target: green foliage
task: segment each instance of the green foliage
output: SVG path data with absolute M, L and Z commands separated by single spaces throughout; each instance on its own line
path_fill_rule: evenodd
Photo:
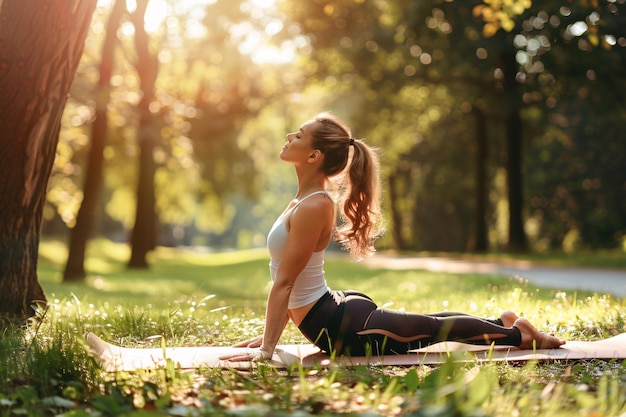
M 271 7 L 263 2 L 209 2 L 205 5 L 173 7 L 165 25 L 154 32 L 154 48 L 159 48 L 160 70 L 153 109 L 163 140 L 155 154 L 159 167 L 156 175 L 158 212 L 163 226 L 163 240 L 170 244 L 207 244 L 220 247 L 259 247 L 268 222 L 292 194 L 296 183 L 276 156 L 285 134 L 319 111 L 330 110 L 349 122 L 355 135 L 380 148 L 389 233 L 380 246 L 414 250 L 466 250 L 473 239 L 478 216 L 486 220 L 490 247 L 501 249 L 508 239 L 509 206 L 504 168 L 506 159 L 506 120 L 513 104 L 520 110 L 524 143 L 519 173 L 524 191 L 520 205 L 531 246 L 535 250 L 562 249 L 573 252 L 588 248 L 618 248 L 624 245 L 624 142 L 621 138 L 624 82 L 620 72 L 624 65 L 623 3 L 587 1 L 478 1 L 355 1 L 297 2 L 282 0 Z M 130 31 L 121 30 L 109 107 L 110 129 L 106 153 L 105 193 L 96 219 L 103 219 L 97 229 L 123 238 L 133 222 L 136 147 L 134 107 L 142 93 L 131 65 Z M 84 58 L 66 109 L 45 215 L 50 234 L 71 226 L 82 197 L 80 189 L 88 143 L 87 128 L 93 117 L 93 91 L 108 5 L 97 9 Z M 484 213 L 477 213 L 479 180 L 474 173 L 483 165 L 489 202 Z M 296 54 L 290 65 L 260 60 L 260 55 L 284 48 Z M 513 91 L 503 96 L 505 58 L 516 75 Z M 249 47 L 257 36 L 275 49 Z M 479 144 L 479 137 L 485 140 L 485 150 Z
M 100 377 L 96 364 L 75 334 L 81 323 L 73 321 L 60 321 L 57 315 L 46 311 L 41 313 L 25 328 L 5 328 L 0 343 L 0 393 L 0 410 L 9 409 L 15 415 L 43 415 L 56 414 L 63 410 L 74 409 L 93 395 Z
M 508 32 L 515 28 L 515 18 L 523 13 L 526 9 L 530 8 L 532 4 L 531 0 L 515 0 L 511 1 L 493 0 L 484 0 L 484 4 L 480 4 L 474 7 L 473 12 L 474 16 L 479 16 L 484 20 L 483 35 L 487 37 L 493 36 L 500 28 Z
M 518 170 L 508 168 L 507 177 L 521 179 L 525 199 L 519 209 L 528 212 L 525 227 L 534 249 L 560 248 L 575 252 L 583 248 L 622 247 L 624 231 L 623 170 L 624 141 L 617 134 L 623 115 L 624 78 L 618 75 L 624 63 L 623 3 L 574 1 L 565 5 L 560 1 L 532 2 L 525 0 L 498 1 L 350 2 L 337 0 L 324 3 L 311 2 L 291 9 L 289 14 L 313 40 L 311 75 L 321 82 L 342 80 L 334 86 L 338 110 L 350 103 L 349 119 L 361 136 L 382 147 L 393 241 L 384 243 L 400 249 L 464 250 L 474 232 L 471 228 L 477 206 L 479 180 L 471 174 L 478 164 L 486 165 L 487 183 L 481 184 L 491 191 L 487 212 L 477 214 L 488 221 L 491 247 L 499 247 L 507 242 L 508 230 L 502 224 L 508 222 L 510 203 L 500 177 L 506 161 L 519 156 L 522 164 Z M 523 151 L 507 155 L 506 132 L 521 130 L 524 142 Z M 513 109 L 521 109 L 522 126 L 507 126 L 507 118 Z M 471 114 L 477 110 L 485 115 L 484 130 Z M 479 154 L 478 139 L 486 140 L 486 150 Z M 402 99 L 404 92 L 411 92 L 412 101 Z M 423 119 L 432 114 L 437 116 L 424 125 Z M 422 101 L 418 92 L 428 92 Z
M 150 104 L 151 117 L 155 120 L 155 164 L 156 207 L 162 224 L 178 228 L 175 234 L 164 232 L 163 239 L 190 242 L 194 234 L 214 233 L 220 235 L 227 231 L 239 208 L 237 198 L 254 198 L 263 182 L 251 149 L 240 145 L 238 139 L 246 122 L 255 117 L 276 93 L 284 94 L 284 87 L 278 83 L 279 69 L 271 66 L 264 68 L 253 63 L 251 55 L 240 52 L 241 34 L 234 27 L 246 22 L 245 30 L 261 34 L 267 22 L 249 17 L 259 12 L 255 5 L 243 1 L 226 2 L 210 2 L 169 8 L 163 16 L 150 15 L 146 24 L 151 26 L 155 19 L 162 19 L 161 27 L 148 27 L 153 52 L 159 59 L 154 99 Z M 127 21 L 118 32 L 119 44 L 116 53 L 107 106 L 109 129 L 104 153 L 105 187 L 95 226 L 96 231 L 108 234 L 122 233 L 132 227 L 137 177 L 137 103 L 144 94 L 133 61 L 137 58 L 133 43 L 134 30 Z M 93 98 L 97 78 L 103 30 L 110 13 L 110 3 L 104 2 L 96 11 L 84 54 L 64 116 L 58 155 L 51 177 L 46 218 L 51 225 L 72 227 L 82 198 L 80 187 L 84 176 L 90 129 L 96 103 Z M 179 237 L 184 229 L 190 236 Z

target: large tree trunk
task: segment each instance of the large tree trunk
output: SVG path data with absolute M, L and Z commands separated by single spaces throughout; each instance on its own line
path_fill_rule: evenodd
M 142 98 L 138 104 L 139 122 L 137 137 L 139 146 L 139 169 L 136 200 L 137 198 L 135 223 L 131 238 L 131 256 L 128 264 L 129 268 L 148 268 L 147 255 L 156 245 L 156 230 L 157 226 L 156 203 L 154 180 L 156 165 L 154 158 L 154 151 L 160 143 L 160 129 L 156 125 L 155 118 L 149 108 L 150 103 L 155 100 L 155 84 L 159 68 L 157 56 L 149 52 L 149 38 L 144 27 L 144 15 L 149 0 L 139 0 L 135 11 L 132 15 L 132 20 L 135 27 L 135 44 L 137 52 L 137 58 L 135 66 L 139 76 L 142 93 Z
M 94 96 L 95 100 L 95 119 L 92 125 L 91 146 L 89 151 L 83 188 L 83 199 L 77 215 L 75 226 L 70 233 L 68 258 L 63 275 L 63 282 L 84 281 L 86 274 L 84 265 L 87 242 L 91 236 L 97 204 L 102 185 L 103 155 L 108 131 L 107 112 L 107 107 L 110 97 L 110 80 L 113 72 L 114 52 L 117 41 L 117 32 L 121 19 L 125 12 L 125 0 L 117 0 L 112 9 L 107 26 L 106 36 L 103 43 L 99 78 Z
M 488 195 L 487 175 L 488 157 L 489 153 L 487 135 L 486 122 L 486 118 L 482 110 L 474 106 L 473 111 L 475 118 L 475 138 L 476 142 L 475 165 L 475 202 L 474 225 L 474 233 L 468 249 L 475 252 L 486 252 L 488 248 L 487 205 Z
M 506 127 L 507 159 L 506 165 L 507 177 L 507 185 L 509 212 L 509 235 L 508 246 L 509 250 L 517 252 L 524 252 L 528 250 L 528 241 L 524 230 L 523 209 L 524 200 L 523 189 L 522 154 L 523 150 L 522 141 L 522 125 L 520 113 L 520 99 L 517 86 L 516 76 L 518 65 L 515 59 L 515 50 L 511 48 L 502 53 L 502 67 L 504 74 L 504 80 L 503 84 L 505 98 L 507 105 Z
M 507 122 L 507 179 L 509 210 L 509 239 L 508 244 L 509 250 L 516 252 L 525 252 L 529 249 L 526 234 L 524 229 L 523 210 L 524 199 L 523 190 L 522 155 L 521 118 L 518 107 L 510 110 Z
M 2 0 L 0 4 L 0 159 L 0 210 L 2 216 L 0 223 L 0 315 L 21 319 L 34 315 L 33 304 L 47 300 L 38 280 L 37 268 L 39 237 L 48 179 L 54 161 L 61 119 L 68 93 L 81 57 L 87 32 L 97 0 Z

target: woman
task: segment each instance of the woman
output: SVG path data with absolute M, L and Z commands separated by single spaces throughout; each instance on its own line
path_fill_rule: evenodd
M 307 339 L 328 353 L 353 355 L 372 355 L 402 353 L 444 340 L 453 340 L 476 344 L 503 344 L 529 348 L 558 347 L 566 342 L 551 335 L 540 332 L 527 321 L 507 311 L 498 320 L 487 320 L 459 313 L 415 314 L 380 308 L 366 295 L 355 291 L 332 291 L 326 284 L 323 268 L 324 251 L 333 237 L 357 260 L 374 253 L 374 241 L 382 234 L 378 156 L 364 141 L 352 138 L 350 131 L 340 120 L 330 114 L 321 114 L 302 125 L 298 132 L 289 133 L 279 157 L 294 166 L 298 182 L 297 194 L 274 224 L 268 235 L 267 241 L 271 259 L 270 267 L 273 284 L 267 300 L 265 330 L 262 336 L 239 343 L 238 347 L 258 348 L 243 354 L 223 358 L 235 361 L 270 359 L 287 323 L 291 319 Z M 335 227 L 338 208 L 340 225 Z M 335 202 L 327 190 L 332 190 Z

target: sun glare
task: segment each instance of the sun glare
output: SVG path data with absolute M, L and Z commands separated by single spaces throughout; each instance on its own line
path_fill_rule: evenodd
M 150 0 L 150 1 L 146 10 L 144 22 L 146 31 L 152 33 L 157 32 L 159 28 L 163 23 L 167 16 L 171 13 L 169 9 L 169 5 L 165 1 L 161 0 Z
M 231 29 L 232 36 L 239 42 L 238 50 L 242 53 L 250 56 L 253 61 L 258 64 L 264 64 L 268 63 L 279 64 L 291 63 L 295 60 L 297 47 L 294 41 L 286 41 L 278 45 L 272 43 L 272 38 L 283 30 L 283 22 L 278 18 L 272 15 L 272 11 L 275 7 L 276 0 L 250 0 L 242 4 L 242 9 L 250 14 L 252 20 L 257 20 L 256 24 L 245 22 L 234 25 Z M 193 38 L 205 37 L 206 29 L 201 22 L 204 15 L 206 6 L 217 3 L 218 0 L 180 0 L 172 2 L 167 0 L 150 0 L 145 15 L 145 28 L 148 33 L 157 33 L 164 24 L 168 24 L 168 17 L 175 15 L 184 15 L 189 16 L 186 25 L 186 35 Z M 127 0 L 127 6 L 130 13 L 136 9 L 136 0 Z M 99 0 L 98 5 L 104 7 L 110 7 L 114 0 Z M 131 36 L 134 31 L 131 25 L 127 25 L 124 32 L 127 36 Z M 262 25 L 262 29 L 257 28 Z
M 275 2 L 275 0 L 249 0 L 249 3 L 253 6 L 262 9 L 268 9 L 274 6 Z

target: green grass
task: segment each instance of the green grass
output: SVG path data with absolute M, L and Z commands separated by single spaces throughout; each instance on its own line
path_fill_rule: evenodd
M 51 303 L 26 330 L 18 328 L 7 329 L 0 340 L 0 415 L 54 415 L 77 416 L 140 415 L 332 415 L 495 416 L 622 416 L 626 411 L 626 363 L 593 361 L 544 364 L 446 364 L 436 367 L 361 367 L 276 370 L 266 364 L 247 372 L 219 369 L 204 369 L 185 373 L 172 366 L 158 371 L 109 374 L 101 373 L 84 348 L 83 336 L 88 330 L 125 346 L 159 346 L 159 341 L 144 343 L 145 338 L 160 334 L 170 346 L 227 345 L 262 333 L 265 301 L 269 287 L 268 259 L 265 250 L 207 253 L 161 248 L 151 255 L 150 271 L 127 270 L 128 247 L 104 241 L 92 242 L 88 264 L 89 276 L 84 284 L 61 284 L 60 271 L 66 256 L 64 245 L 54 242 L 43 242 L 40 251 L 40 280 Z M 375 269 L 330 256 L 325 267 L 330 286 L 337 289 L 359 289 L 369 294 L 381 305 L 418 312 L 453 310 L 495 317 L 505 308 L 521 312 L 540 328 L 570 339 L 595 339 L 625 332 L 626 307 L 621 299 L 589 293 L 536 288 L 523 281 L 502 277 Z M 302 343 L 306 342 L 290 323 L 280 343 Z

